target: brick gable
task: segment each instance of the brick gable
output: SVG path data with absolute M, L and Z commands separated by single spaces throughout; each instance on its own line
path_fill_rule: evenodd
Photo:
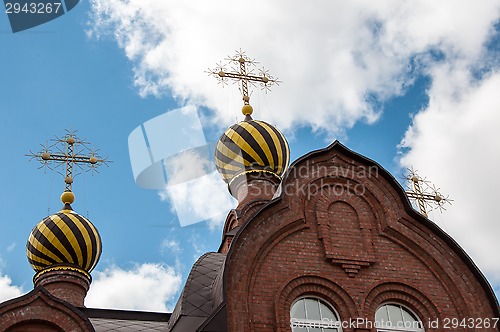
M 291 166 L 280 187 L 280 195 L 246 220 L 241 221 L 242 226 L 232 241 L 227 257 L 224 278 L 229 331 L 291 331 L 289 311 L 292 303 L 301 296 L 318 296 L 334 306 L 343 321 L 360 318 L 374 321 L 375 311 L 382 303 L 395 302 L 405 305 L 417 314 L 424 324 L 435 319 L 480 317 L 489 318 L 499 317 L 498 303 L 487 281 L 463 250 L 448 236 L 435 225 L 412 209 L 401 187 L 390 174 L 375 163 L 336 142 L 326 149 L 306 155 Z M 376 331 L 368 326 L 358 326 L 358 331 Z M 354 331 L 345 327 L 344 332 Z

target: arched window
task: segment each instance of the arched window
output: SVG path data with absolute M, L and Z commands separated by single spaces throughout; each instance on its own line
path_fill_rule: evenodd
M 409 332 L 420 332 L 424 331 L 423 325 L 421 321 L 417 316 L 404 306 L 397 304 L 384 304 L 376 311 L 375 319 L 378 332 L 393 332 L 398 331 Z
M 297 300 L 292 306 L 290 312 L 291 321 L 290 321 L 293 332 L 341 332 L 341 327 L 337 313 L 325 302 L 317 298 L 309 297 L 305 297 Z

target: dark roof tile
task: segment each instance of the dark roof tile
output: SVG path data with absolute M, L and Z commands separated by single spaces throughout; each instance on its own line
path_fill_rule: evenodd
M 210 252 L 200 257 L 193 267 L 187 280 L 181 295 L 170 319 L 168 331 L 172 331 L 176 324 L 183 316 L 194 317 L 208 317 L 215 309 L 219 304 L 219 300 L 222 296 L 221 282 L 215 282 L 221 278 L 223 271 L 225 259 L 225 254 Z

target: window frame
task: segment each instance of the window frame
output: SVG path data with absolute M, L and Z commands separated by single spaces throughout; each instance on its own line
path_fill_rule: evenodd
M 411 309 L 407 306 L 401 303 L 397 302 L 385 302 L 380 304 L 375 312 L 375 322 L 376 320 L 376 316 L 378 311 L 384 307 L 388 305 L 397 306 L 402 311 L 404 310 L 412 316 L 416 321 L 420 323 L 421 328 L 416 328 L 394 327 L 385 327 L 376 329 L 377 332 L 425 332 L 425 328 L 423 323 L 419 315 L 418 315 Z M 389 312 L 387 311 L 387 312 L 389 316 Z
M 292 323 L 292 319 L 294 319 L 294 322 L 301 323 L 306 323 L 321 322 L 321 321 L 310 319 L 301 319 L 292 317 L 291 312 L 293 307 L 300 301 L 308 299 L 311 300 L 315 300 L 327 307 L 330 311 L 336 318 L 336 321 L 340 323 L 341 322 L 339 313 L 331 303 L 323 298 L 319 296 L 311 295 L 306 294 L 295 299 L 290 307 L 289 311 L 290 315 L 290 324 Z M 337 329 L 338 332 L 342 332 L 342 328 L 341 324 L 337 327 L 332 327 L 325 324 L 325 326 L 319 326 L 315 328 L 321 328 L 322 330 L 327 329 Z M 304 327 L 306 330 L 308 332 L 311 327 Z M 306 307 L 304 302 L 304 309 L 307 310 Z M 320 320 L 322 315 L 320 310 Z M 292 326 L 292 331 L 294 331 L 293 328 Z M 307 317 L 307 311 L 306 312 Z

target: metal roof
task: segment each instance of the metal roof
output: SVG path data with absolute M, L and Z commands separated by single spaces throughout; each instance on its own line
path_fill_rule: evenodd
M 168 331 L 186 331 L 187 327 L 195 329 L 215 310 L 222 300 L 222 284 L 221 279 L 226 255 L 221 253 L 209 252 L 200 257 L 196 263 L 194 264 L 180 297 L 170 319 Z
M 157 322 L 147 321 L 127 320 L 111 319 L 97 318 L 91 318 L 89 319 L 93 326 L 96 332 L 129 332 L 152 331 L 166 331 L 167 326 L 167 322 Z
M 168 313 L 161 313 L 123 310 L 107 309 L 80 308 L 90 321 L 96 332 L 130 332 L 153 331 L 166 331 L 168 321 L 171 315 Z

